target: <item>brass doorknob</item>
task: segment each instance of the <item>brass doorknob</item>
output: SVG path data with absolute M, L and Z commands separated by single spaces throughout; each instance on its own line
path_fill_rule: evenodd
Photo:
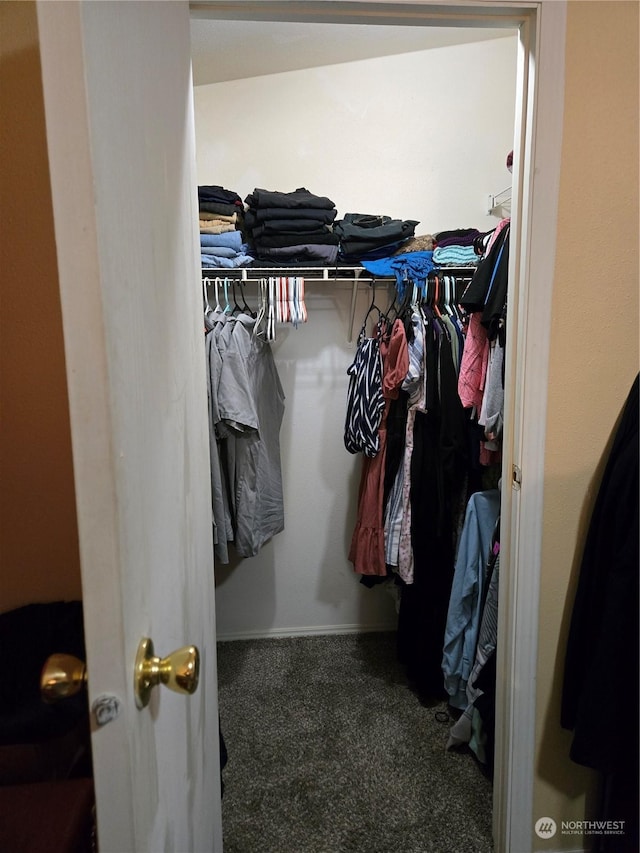
M 87 684 L 86 664 L 73 655 L 56 653 L 50 656 L 46 661 L 41 672 L 40 683 L 41 695 L 44 702 L 51 703 L 75 695 Z
M 154 657 L 154 649 L 152 641 L 148 638 L 143 638 L 139 645 L 135 664 L 134 687 L 136 705 L 140 709 L 146 706 L 149 702 L 152 688 L 159 684 L 163 684 L 173 691 L 181 693 L 192 694 L 196 691 L 199 679 L 199 650 L 194 646 L 186 646 L 173 652 L 165 658 Z

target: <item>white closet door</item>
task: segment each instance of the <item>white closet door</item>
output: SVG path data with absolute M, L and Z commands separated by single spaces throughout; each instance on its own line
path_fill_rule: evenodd
M 119 701 L 120 715 L 107 725 L 91 725 L 100 851 L 222 851 L 221 835 L 212 543 L 203 332 L 197 232 L 188 6 L 186 2 L 38 3 L 46 116 L 69 387 L 85 614 L 90 704 L 103 694 Z M 184 644 L 195 644 L 201 652 L 200 684 L 192 697 L 155 687 L 148 707 L 137 710 L 133 688 L 136 651 L 141 637 L 150 637 L 161 656 Z

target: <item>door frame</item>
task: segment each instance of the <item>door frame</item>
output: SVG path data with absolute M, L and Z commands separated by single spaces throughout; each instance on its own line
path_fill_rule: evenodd
M 556 241 L 564 98 L 564 61 L 566 22 L 566 0 L 540 0 L 536 2 L 465 0 L 390 2 L 385 0 L 282 2 L 275 0 L 195 0 L 189 4 L 194 17 L 231 20 L 423 26 L 505 27 L 519 31 L 516 84 L 516 106 L 509 276 L 511 283 L 507 322 L 510 329 L 505 381 L 505 421 L 501 523 L 501 584 L 498 633 L 493 831 L 496 853 L 532 851 L 535 760 L 536 687 L 543 508 L 544 462 L 551 306 Z M 519 482 L 511 481 L 515 471 Z

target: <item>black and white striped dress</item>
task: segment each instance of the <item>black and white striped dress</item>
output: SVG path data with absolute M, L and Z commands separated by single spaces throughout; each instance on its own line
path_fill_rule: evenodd
M 382 389 L 382 361 L 378 337 L 367 338 L 363 329 L 360 334 L 354 360 L 347 371 L 350 378 L 347 400 L 347 408 L 344 437 L 345 448 L 352 454 L 361 452 L 370 457 L 375 457 L 380 449 L 379 429 L 385 405 Z

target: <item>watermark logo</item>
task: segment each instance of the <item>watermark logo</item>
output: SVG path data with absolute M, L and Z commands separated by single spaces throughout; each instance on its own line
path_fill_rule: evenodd
M 562 820 L 560 830 L 562 835 L 600 836 L 625 835 L 625 820 Z M 534 825 L 535 833 L 542 839 L 549 839 L 554 837 L 558 831 L 558 825 L 553 818 L 544 816 L 538 819 Z
M 597 835 L 601 836 L 620 835 L 625 835 L 625 820 L 609 820 L 578 820 L 562 821 L 561 826 L 561 831 L 563 835 Z
M 557 833 L 557 824 L 551 817 L 541 817 L 536 821 L 534 829 L 537 835 L 541 838 L 546 839 L 551 838 Z

